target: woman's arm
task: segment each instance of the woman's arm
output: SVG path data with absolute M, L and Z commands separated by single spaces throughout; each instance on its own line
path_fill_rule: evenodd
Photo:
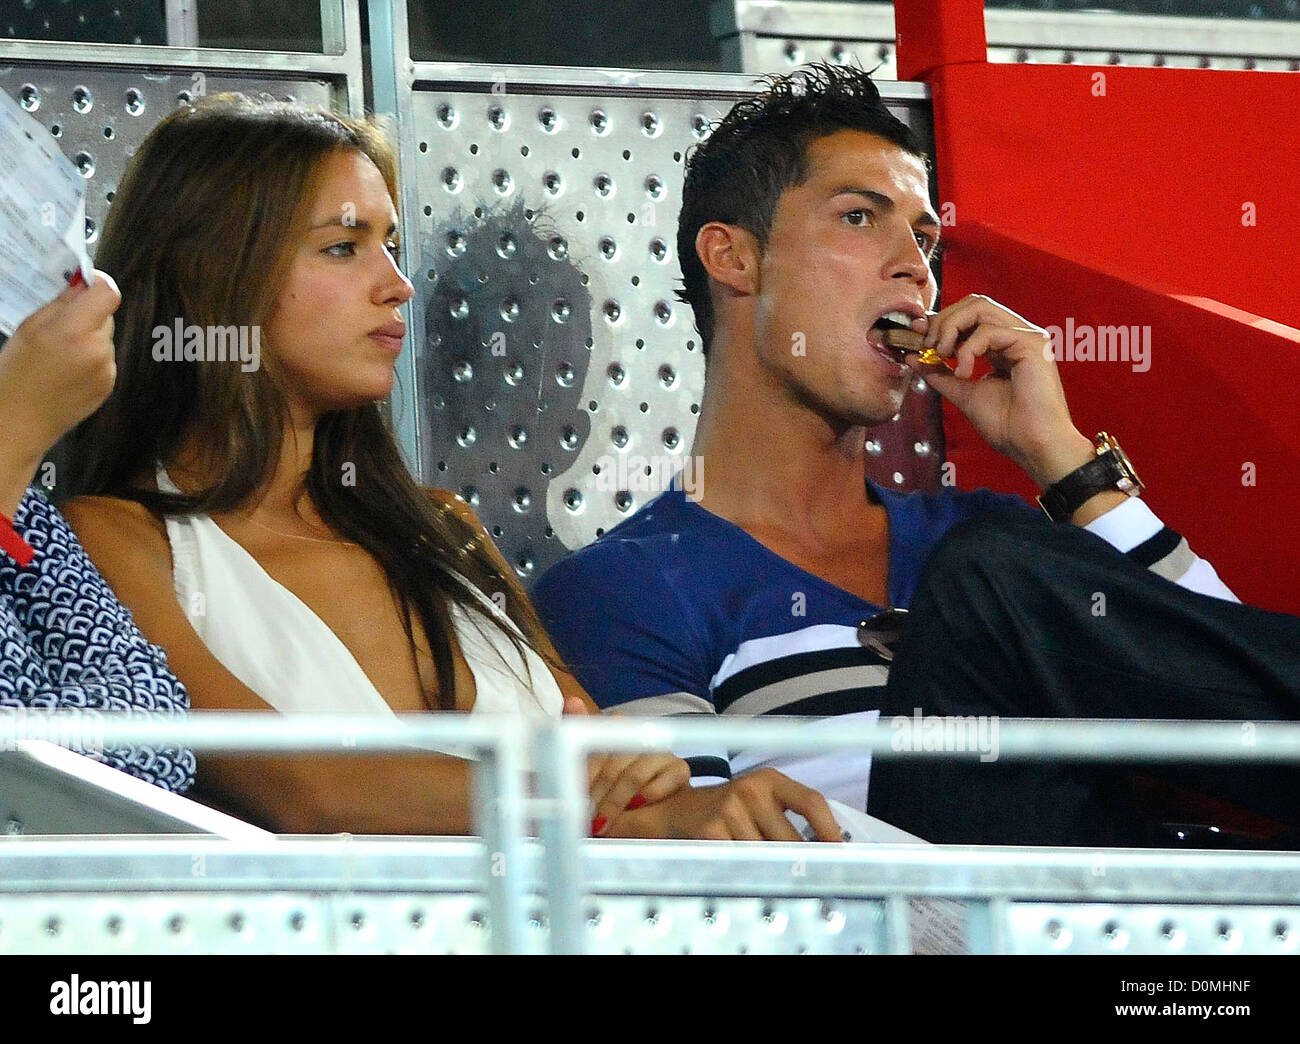
M 303 833 L 320 832 L 456 834 L 470 833 L 470 762 L 448 757 L 394 755 L 384 756 L 346 754 L 269 757 L 204 755 L 199 773 L 201 786 L 224 803 L 279 832 Z M 113 498 L 80 498 L 64 506 L 66 515 L 104 575 L 150 639 L 165 649 L 169 663 L 188 689 L 193 709 L 273 712 L 267 703 L 241 682 L 214 657 L 193 628 L 174 595 L 170 549 L 164 524 L 140 504 Z
M 643 805 L 661 802 L 690 787 L 690 769 L 684 760 L 666 753 L 592 755 L 588 762 L 588 781 L 593 813 L 592 833 L 601 836 L 612 834 L 625 813 L 634 812 Z M 501 552 L 468 503 L 446 490 L 430 489 L 428 493 L 438 507 L 451 510 L 481 538 L 481 543 L 518 600 L 527 602 L 527 596 Z M 561 666 L 550 666 L 551 672 L 564 698 L 565 713 L 600 715 L 599 708 L 574 676 Z M 555 665 L 563 664 L 562 659 L 544 630 L 537 638 L 538 650 Z M 665 830 L 663 836 L 673 836 Z
M 437 508 L 454 512 L 461 521 L 480 537 L 481 544 L 519 601 L 528 602 L 527 594 L 516 579 L 513 571 L 481 521 L 467 502 L 448 490 L 431 488 L 426 491 Z M 551 671 L 567 705 L 572 701 L 579 701 L 589 714 L 600 714 L 599 708 L 574 676 L 566 670 L 552 666 Z M 537 643 L 539 651 L 554 664 L 562 664 L 562 659 L 546 634 L 542 632 Z

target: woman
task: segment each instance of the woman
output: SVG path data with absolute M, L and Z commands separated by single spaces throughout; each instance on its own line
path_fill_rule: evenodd
M 397 264 L 396 160 L 373 123 L 225 94 L 168 115 L 139 148 L 117 191 L 96 259 L 120 284 L 124 300 L 117 321 L 117 387 L 102 409 L 79 428 L 72 449 L 72 487 L 84 496 L 66 506 L 68 516 L 106 576 L 185 681 L 195 708 L 366 713 L 492 710 L 551 716 L 594 707 L 560 663 L 511 571 L 467 505 L 447 492 L 421 490 L 408 474 L 378 405 L 390 392 L 404 328 L 398 309 L 413 292 Z M 466 833 L 471 827 L 468 763 L 454 757 L 204 758 L 202 784 L 216 800 L 280 831 Z M 686 764 L 667 755 L 592 759 L 593 831 L 602 834 L 687 785 Z
M 74 286 L 24 321 L 0 350 L 0 720 L 5 713 L 30 710 L 183 713 L 187 706 L 187 693 L 168 668 L 164 653 L 145 639 L 92 563 L 60 514 L 38 490 L 26 487 L 52 443 L 102 402 L 113 385 L 113 313 L 121 299 L 112 279 L 99 272 L 93 286 Z M 139 747 L 94 751 L 84 741 L 94 733 L 93 721 L 83 730 L 83 751 L 109 765 L 174 792 L 185 792 L 194 780 L 193 752 Z

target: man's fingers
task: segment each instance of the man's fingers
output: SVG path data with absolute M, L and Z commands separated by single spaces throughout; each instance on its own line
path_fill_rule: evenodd
M 982 308 L 984 301 L 974 295 L 970 295 L 958 302 L 940 311 L 929 319 L 925 337 L 925 346 L 937 348 L 941 355 L 951 355 L 953 345 L 963 332 L 971 328 L 981 321 Z
M 977 353 L 968 341 L 957 349 L 956 354 L 957 364 L 953 371 L 953 376 L 961 380 L 969 380 L 973 373 Z
M 944 398 L 952 403 L 960 411 L 964 413 L 967 401 L 973 392 L 971 382 L 958 377 L 954 373 L 921 364 L 913 357 L 909 357 L 909 361 L 914 363 L 914 372 L 923 379 Z
M 89 288 L 90 292 L 98 294 L 112 302 L 112 308 L 114 312 L 121 301 L 121 294 L 120 289 L 114 278 L 106 272 L 94 269 L 95 283 Z
M 647 779 L 640 778 L 644 775 L 631 769 L 624 772 L 605 795 L 596 809 L 596 817 L 605 816 L 611 824 L 626 814 L 646 805 L 662 801 L 689 785 L 689 768 L 679 759 L 673 759 L 681 766 L 680 770 L 670 766 Z
M 729 802 L 724 812 L 724 822 L 727 832 L 732 840 L 745 841 L 759 841 L 764 840 L 763 833 L 755 823 L 750 809 L 741 801 Z
M 799 842 L 804 840 L 795 829 L 785 814 L 785 810 L 779 803 L 771 802 L 760 808 L 751 808 L 751 812 L 766 841 L 790 841 Z
M 601 776 L 613 755 L 593 754 L 588 756 L 588 784 L 589 792 L 597 785 L 597 781 Z
M 999 329 L 1038 330 L 1022 317 L 988 298 L 981 295 L 969 295 L 928 319 L 924 345 L 936 348 L 941 356 L 948 357 L 955 354 L 957 341 L 962 339 L 969 331 L 982 324 Z
M 802 815 L 813 828 L 820 841 L 842 841 L 843 837 L 841 830 L 822 795 L 791 780 L 784 780 L 775 790 L 775 794 L 785 807 Z

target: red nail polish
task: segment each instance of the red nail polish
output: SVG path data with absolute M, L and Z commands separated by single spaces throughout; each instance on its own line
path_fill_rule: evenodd
M 647 804 L 647 800 L 643 794 L 638 793 L 630 800 L 626 807 L 626 811 L 632 811 L 641 808 Z
M 591 835 L 596 836 L 604 829 L 608 822 L 607 817 L 603 816 L 597 816 L 592 820 L 591 827 Z
M 74 272 L 69 281 L 69 286 L 74 288 L 81 285 L 84 285 L 84 278 L 79 268 L 74 271 Z

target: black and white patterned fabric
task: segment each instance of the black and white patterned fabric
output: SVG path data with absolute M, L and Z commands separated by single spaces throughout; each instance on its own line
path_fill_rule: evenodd
M 25 569 L 0 552 L 0 716 L 8 709 L 144 713 L 169 716 L 184 714 L 190 706 L 185 688 L 168 667 L 164 651 L 148 641 L 136 626 L 130 612 L 116 597 L 58 511 L 38 490 L 29 489 L 14 519 L 14 527 L 36 553 Z M 82 752 L 131 775 L 177 793 L 187 791 L 194 781 L 195 761 L 192 750 L 139 748 L 95 750 L 93 744 L 80 747 Z M 93 717 L 88 714 L 85 735 L 93 735 Z

